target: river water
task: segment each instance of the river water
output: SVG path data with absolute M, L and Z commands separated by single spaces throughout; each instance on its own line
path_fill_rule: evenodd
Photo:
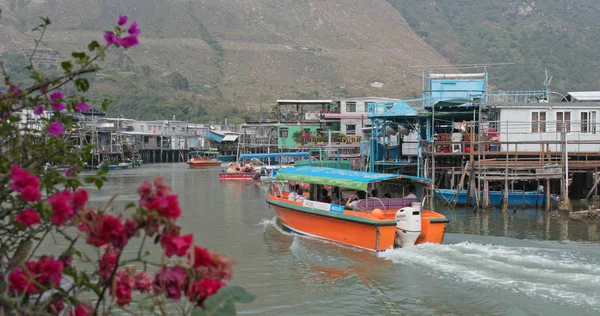
M 241 285 L 257 296 L 255 302 L 238 306 L 240 314 L 266 315 L 599 315 L 600 310 L 600 233 L 595 225 L 565 220 L 552 214 L 534 210 L 518 210 L 504 215 L 500 212 L 484 215 L 465 210 L 437 209 L 451 220 L 443 245 L 423 245 L 376 254 L 310 238 L 291 235 L 280 230 L 276 224 L 274 211 L 265 204 L 266 185 L 218 180 L 219 168 L 203 169 L 189 169 L 183 164 L 145 165 L 140 169 L 113 171 L 101 192 L 90 188 L 92 203 L 101 206 L 113 195 L 118 194 L 113 205 L 117 212 L 126 204 L 137 200 L 136 189 L 143 180 L 161 176 L 180 198 L 183 214 L 180 222 L 184 233 L 193 233 L 195 242 L 236 260 L 232 283 Z

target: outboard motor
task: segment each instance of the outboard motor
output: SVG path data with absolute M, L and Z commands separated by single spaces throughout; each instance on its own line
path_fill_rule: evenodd
M 421 202 L 413 202 L 411 207 L 405 207 L 398 210 L 395 216 L 395 219 L 397 223 L 396 227 L 396 244 L 403 248 L 413 246 L 421 233 Z

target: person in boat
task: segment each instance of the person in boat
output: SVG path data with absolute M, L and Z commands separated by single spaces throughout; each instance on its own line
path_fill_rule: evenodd
M 371 192 L 371 197 L 377 198 L 378 196 L 378 191 L 377 189 L 373 189 Z
M 294 200 L 297 201 L 303 201 L 305 199 L 303 195 L 303 190 L 300 188 L 298 188 L 296 192 L 296 196 Z
M 331 197 L 329 197 L 328 193 L 329 193 L 327 189 L 323 188 L 322 188 L 321 192 L 321 196 L 318 201 L 320 202 L 327 203 L 332 203 L 332 201 Z
M 358 191 L 357 190 L 356 195 L 351 196 L 347 201 L 345 205 L 345 206 L 354 209 L 352 210 L 356 209 L 356 207 L 358 203 L 359 200 L 367 198 L 366 197 L 366 192 L 364 191 Z
M 300 191 L 302 195 L 302 191 L 299 184 L 296 184 L 295 186 L 288 196 L 288 200 L 296 200 L 298 190 L 299 191 Z
M 408 193 L 405 197 L 405 198 L 410 199 L 410 198 L 415 199 L 417 199 L 417 196 L 413 193 L 415 192 L 415 188 L 414 185 L 409 185 L 408 189 Z
M 384 198 L 391 198 L 391 194 L 388 192 L 384 194 Z
M 334 187 L 332 191 L 331 200 L 333 201 L 330 203 L 340 205 L 345 205 L 345 201 L 340 191 L 339 187 Z

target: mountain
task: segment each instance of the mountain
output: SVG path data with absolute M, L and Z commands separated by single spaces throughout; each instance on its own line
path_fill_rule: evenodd
M 117 99 L 110 114 L 147 119 L 169 118 L 174 114 L 177 119 L 208 120 L 231 116 L 241 117 L 272 105 L 276 99 L 293 98 L 329 98 L 361 96 L 410 97 L 418 95 L 420 90 L 420 69 L 409 66 L 428 64 L 448 65 L 447 60 L 415 33 L 400 12 L 385 0 L 348 0 L 332 1 L 310 0 L 111 0 L 0 0 L 3 10 L 0 24 L 0 58 L 16 58 L 31 46 L 32 38 L 28 31 L 39 23 L 39 16 L 49 16 L 53 22 L 44 40 L 48 52 L 57 52 L 64 60 L 72 50 L 82 50 L 91 39 L 101 39 L 101 31 L 112 28 L 120 12 L 139 22 L 142 32 L 141 45 L 125 52 L 113 50 L 100 73 L 92 77 L 96 93 L 92 97 L 108 97 Z
M 600 90 L 600 65 L 597 60 L 600 49 L 600 0 L 535 0 L 519 1 L 477 0 L 389 0 L 388 2 L 402 14 L 414 31 L 454 64 L 491 63 L 509 63 L 513 65 L 490 66 L 490 83 L 505 90 L 525 90 L 544 89 L 544 67 L 553 78 L 550 88 L 559 92 L 572 91 Z

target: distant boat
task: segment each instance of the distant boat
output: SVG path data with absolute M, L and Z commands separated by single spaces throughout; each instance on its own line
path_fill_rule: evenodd
M 545 194 L 537 191 L 526 191 L 516 190 L 508 192 L 508 205 L 543 205 L 544 203 Z M 449 189 L 437 189 L 435 192 L 436 197 L 450 201 L 456 200 L 457 190 Z M 489 204 L 493 206 L 499 206 L 503 204 L 504 198 L 504 191 L 489 191 Z M 460 190 L 456 204 L 459 205 L 466 205 L 467 199 L 467 190 Z M 471 205 L 475 203 L 474 199 L 469 201 Z M 481 192 L 479 196 L 483 196 L 483 192 Z
M 127 163 L 123 162 L 125 163 L 119 163 L 115 165 L 109 165 L 109 170 L 115 170 L 128 169 L 133 168 L 133 164 L 131 163 Z
M 236 155 L 221 155 L 216 158 L 222 162 L 232 162 L 236 160 Z
M 215 158 L 219 153 L 215 151 L 196 151 L 188 154 L 188 158 L 187 163 L 190 168 L 195 168 L 214 167 L 221 166 L 222 162 Z

